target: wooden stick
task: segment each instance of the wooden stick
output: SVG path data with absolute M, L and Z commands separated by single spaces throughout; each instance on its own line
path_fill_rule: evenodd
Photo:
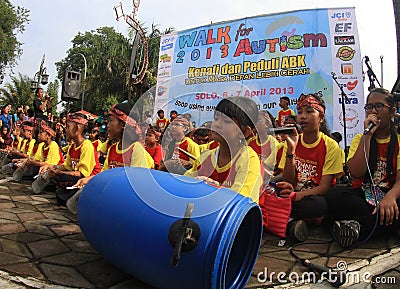
M 178 150 L 190 158 L 194 160 L 196 160 L 196 157 L 191 154 L 188 152 L 179 147 L 178 146 Z

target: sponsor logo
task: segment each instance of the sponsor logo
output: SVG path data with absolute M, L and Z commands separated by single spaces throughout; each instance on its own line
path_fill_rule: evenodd
M 358 83 L 358 80 L 353 81 L 355 82 L 348 82 L 347 85 L 347 89 L 350 90 L 354 90 L 356 87 Z
M 352 75 L 353 73 L 353 65 L 350 63 L 345 63 L 341 64 L 341 73 L 344 75 Z
M 163 39 L 164 40 L 160 43 L 163 45 L 171 43 L 173 43 L 175 39 L 175 37 L 170 37 Z
M 173 43 L 169 43 L 169 44 L 162 45 L 161 48 L 162 51 L 167 50 L 173 47 Z
M 171 68 L 173 66 L 170 64 L 162 64 L 164 63 L 160 64 L 159 70 L 166 70 Z
M 359 116 L 356 110 L 349 108 L 347 109 L 346 110 L 346 128 L 352 129 L 356 127 L 358 124 L 360 120 L 359 121 Z M 340 124 L 344 127 L 343 114 L 344 113 L 340 112 L 339 119 Z
M 158 73 L 158 77 L 162 78 L 169 77 L 170 76 L 170 72 L 168 71 L 163 71 Z
M 349 93 L 348 92 L 348 96 L 356 97 L 356 93 L 353 91 Z
M 352 104 L 357 105 L 358 103 L 358 98 L 354 97 L 355 98 L 351 97 L 347 97 L 346 99 L 345 97 L 345 104 Z M 342 104 L 342 100 L 341 98 L 337 99 L 339 100 L 339 104 Z
M 339 48 L 337 52 L 336 57 L 344 61 L 351 61 L 349 60 L 353 59 L 355 52 L 351 47 L 345 46 L 343 46 Z
M 158 96 L 162 96 L 167 90 L 167 88 L 163 86 L 160 86 L 158 89 L 157 94 Z
M 334 41 L 335 45 L 353 45 L 355 44 L 355 40 L 354 36 L 334 36 Z
M 352 30 L 352 23 L 350 22 L 346 22 L 344 23 L 336 23 L 335 28 L 335 32 L 338 33 L 346 33 Z
M 165 62 L 169 62 L 173 59 L 172 58 L 171 56 L 167 54 L 162 54 L 164 55 L 160 55 L 159 60 L 160 58 L 160 62 L 167 63 Z
M 335 13 L 332 15 L 331 16 L 332 19 L 338 19 L 339 21 L 342 20 L 342 21 L 351 18 L 351 12 L 337 12 L 339 13 Z

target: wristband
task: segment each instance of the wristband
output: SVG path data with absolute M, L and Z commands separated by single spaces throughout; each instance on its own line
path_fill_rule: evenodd
M 294 154 L 286 154 L 286 158 L 291 159 L 295 158 L 294 157 Z

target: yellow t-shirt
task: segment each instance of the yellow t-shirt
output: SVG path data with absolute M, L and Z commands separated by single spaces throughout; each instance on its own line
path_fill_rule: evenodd
M 44 142 L 42 142 L 38 144 L 38 147 L 36 152 L 33 157 L 35 161 L 43 162 L 43 154 L 42 150 L 44 145 Z
M 132 153 L 129 165 L 133 167 L 154 168 L 154 161 L 150 154 L 148 153 L 140 142 L 136 142 L 127 148 L 123 150 L 118 149 L 119 142 L 112 145 L 108 150 L 106 159 L 103 166 L 102 171 L 104 171 L 111 168 L 125 166 L 123 159 L 123 154 Z
M 314 143 L 310 144 L 305 143 L 303 139 L 303 134 L 300 134 L 296 148 L 295 155 L 296 178 L 297 184 L 295 190 L 299 191 L 309 189 L 319 185 L 322 176 L 329 175 L 333 175 L 335 179 L 343 174 L 343 166 L 340 148 L 336 141 L 323 133 L 321 131 L 318 138 Z
M 29 145 L 27 149 L 26 148 L 26 144 L 28 140 L 26 138 L 25 142 L 23 142 L 21 147 L 21 151 L 26 154 L 30 157 L 34 156 L 33 155 L 33 151 L 36 141 L 36 140 L 32 138 L 29 142 Z
M 93 144 L 87 139 L 85 139 L 82 144 L 77 148 L 75 142 L 71 145 L 67 153 L 66 158 L 63 164 L 64 168 L 69 171 L 78 171 L 85 177 L 90 176 L 96 164 Z
M 280 145 L 276 138 L 271 135 L 268 135 L 267 140 L 263 143 L 261 143 L 257 134 L 247 140 L 247 144 L 256 152 L 262 162 L 263 162 L 264 168 L 273 170 L 276 164 L 277 160 L 277 152 Z
M 178 147 L 187 152 L 193 156 L 197 159 L 198 158 L 200 154 L 200 150 L 199 145 L 190 138 L 188 137 L 184 137 L 181 142 L 176 142 L 175 144 L 175 148 L 172 156 L 171 159 L 176 159 L 189 160 L 193 165 L 195 161 L 195 160 L 189 157 L 177 149 Z
M 222 167 L 219 167 L 217 163 L 218 148 L 211 150 L 204 151 L 196 161 L 193 167 L 184 174 L 184 175 L 193 177 L 204 176 L 211 178 L 221 183 L 221 185 L 229 188 L 246 197 L 250 197 L 253 201 L 258 203 L 262 181 L 262 176 L 260 172 L 260 161 L 258 156 L 253 149 L 247 146 L 243 146 L 236 154 L 229 163 Z
M 60 155 L 59 148 L 58 144 L 54 141 L 52 141 L 49 146 L 45 146 L 45 143 L 43 142 L 39 144 L 38 150 L 35 156 L 35 160 L 42 162 L 46 162 L 48 164 L 55 165 L 59 164 L 60 160 Z M 47 156 L 45 156 L 45 151 L 47 151 Z
M 388 176 L 386 171 L 387 167 L 387 163 L 388 161 L 386 155 L 390 141 L 391 137 L 389 136 L 384 139 L 376 139 L 378 145 L 377 154 L 378 152 L 377 160 L 376 169 L 372 176 L 374 183 L 382 189 L 387 190 L 391 189 L 395 181 L 395 176 Z M 354 155 L 359 145 L 363 135 L 362 134 L 358 134 L 354 136 L 351 144 L 349 152 L 348 160 L 354 157 Z M 397 155 L 392 156 L 396 159 L 396 171 L 400 170 L 400 149 L 396 148 L 398 149 Z M 352 183 L 361 183 L 363 180 L 357 179 Z M 399 145 L 400 143 L 400 135 L 397 135 Z

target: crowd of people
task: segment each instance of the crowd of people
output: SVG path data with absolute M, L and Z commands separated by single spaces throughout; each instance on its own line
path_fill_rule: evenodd
M 277 199 L 290 200 L 290 210 L 286 219 L 279 220 L 285 228 L 285 234 L 297 241 L 306 241 L 309 227 L 327 224 L 338 243 L 344 247 L 350 247 L 374 234 L 381 234 L 398 229 L 400 186 L 400 164 L 399 139 L 394 120 L 397 107 L 393 96 L 386 90 L 378 88 L 370 92 L 366 100 L 364 127 L 370 126 L 370 130 L 356 136 L 351 144 L 347 164 L 343 152 L 339 145 L 341 134 L 329 132 L 325 117 L 326 110 L 323 98 L 317 94 L 302 94 L 297 100 L 296 107 L 297 115 L 289 106 L 289 97 L 282 96 L 279 104 L 281 109 L 275 118 L 267 111 L 259 111 L 255 102 L 247 97 L 229 97 L 221 100 L 215 108 L 213 120 L 195 129 L 190 121 L 190 114 L 180 114 L 176 111 L 170 111 L 168 119 L 163 110 L 159 110 L 155 120 L 148 111 L 142 116 L 132 111 L 128 103 L 117 103 L 95 120 L 89 120 L 85 114 L 71 113 L 57 117 L 45 112 L 50 98 L 44 96 L 42 88 L 37 90 L 33 108 L 19 106 L 12 115 L 10 105 L 3 106 L 0 117 L 1 124 L 0 143 L 2 154 L 2 173 L 13 174 L 13 180 L 31 179 L 33 192 L 54 191 L 59 205 L 66 205 L 76 213 L 76 200 L 82 188 L 97 174 L 105 170 L 126 166 L 144 167 L 197 178 L 213 185 L 227 187 L 259 204 L 263 213 L 264 226 L 268 229 L 275 220 L 271 216 L 271 198 L 265 197 L 273 192 Z M 351 185 L 337 185 L 347 168 L 351 179 Z M 288 126 L 293 128 L 280 135 L 271 133 L 271 127 Z M 301 127 L 301 131 L 296 130 L 296 125 Z

